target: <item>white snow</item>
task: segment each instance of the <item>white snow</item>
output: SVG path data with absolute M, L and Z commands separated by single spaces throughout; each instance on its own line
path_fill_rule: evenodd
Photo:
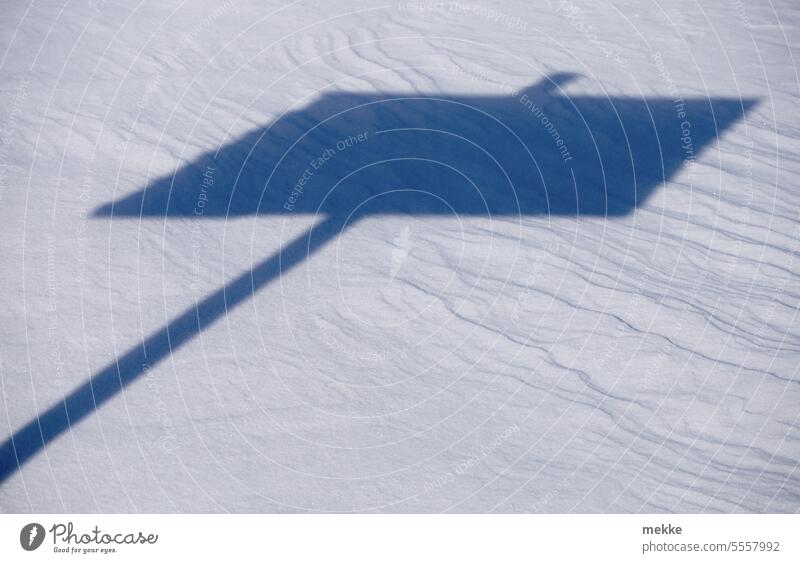
M 800 12 L 794 2 L 489 1 L 437 2 L 128 2 L 95 0 L 60 4 L 5 2 L 0 45 L 0 221 L 3 267 L 0 282 L 0 440 L 5 442 L 0 500 L 2 512 L 280 512 L 311 511 L 470 512 L 797 512 L 800 508 L 800 283 L 800 128 L 796 50 Z M 278 213 L 293 187 L 283 183 L 265 199 L 279 211 L 257 213 L 256 200 L 242 213 L 195 211 L 202 170 L 186 169 L 221 148 L 211 192 L 241 167 L 239 144 L 274 123 L 283 124 L 270 144 L 311 127 L 325 103 L 416 97 L 505 103 L 512 127 L 529 128 L 542 142 L 532 148 L 560 190 L 572 182 L 545 122 L 517 103 L 520 91 L 569 73 L 575 76 L 536 98 L 576 156 L 594 150 L 570 101 L 587 113 L 594 141 L 606 157 L 624 162 L 630 149 L 687 156 L 679 136 L 659 148 L 640 115 L 617 133 L 604 128 L 617 118 L 602 108 L 603 100 L 626 100 L 681 131 L 673 100 L 726 100 L 720 112 L 691 121 L 697 151 L 645 197 L 623 213 L 570 213 L 510 213 L 487 184 L 489 215 L 457 199 L 453 213 L 424 212 L 434 201 L 370 212 L 235 306 L 226 295 L 208 306 L 231 309 L 201 331 L 158 333 L 177 317 L 275 253 L 322 219 L 310 213 L 322 202 L 309 191 L 300 194 L 295 212 Z M 513 147 L 486 123 L 442 114 L 443 101 L 414 112 L 402 101 L 353 118 L 373 138 L 336 152 L 313 176 L 317 187 L 369 156 L 377 126 L 449 127 L 505 159 Z M 60 402 L 121 358 L 131 382 L 91 407 L 86 386 L 71 409 L 84 414 L 34 448 L 19 470 L 9 454 L 10 437 L 29 440 L 36 415 L 50 412 L 56 429 Z M 171 195 L 181 214 L 101 212 L 182 170 Z M 623 184 L 625 173 L 611 166 L 605 178 L 578 164 L 580 191 Z M 157 344 L 175 349 L 136 372 L 138 344 L 156 334 Z M 388 188 L 429 177 L 423 164 L 385 176 Z M 397 146 L 439 159 L 439 140 Z M 486 163 L 462 157 L 463 170 L 479 176 Z M 298 148 L 305 163 L 320 155 L 321 144 Z M 534 177 L 520 165 L 511 179 Z M 345 202 L 368 202 L 357 190 Z M 636 172 L 653 174 L 654 160 Z

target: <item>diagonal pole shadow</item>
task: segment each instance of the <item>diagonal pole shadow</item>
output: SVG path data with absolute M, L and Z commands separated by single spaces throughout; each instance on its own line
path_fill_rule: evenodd
M 277 216 L 289 212 L 326 217 L 322 221 L 221 288 L 194 304 L 92 376 L 89 380 L 15 432 L 0 445 L 0 483 L 48 445 L 193 338 L 287 271 L 291 270 L 360 218 L 401 214 L 436 217 L 459 215 L 478 217 L 505 216 L 619 217 L 631 213 L 678 170 L 694 163 L 697 153 L 743 116 L 757 100 L 729 98 L 653 98 L 562 96 L 558 89 L 576 76 L 561 72 L 520 91 L 497 96 L 410 96 L 398 94 L 330 93 L 255 130 L 157 180 L 138 191 L 100 207 L 94 216 L 150 217 L 167 218 L 196 216 L 198 202 L 203 201 L 203 216 L 210 219 L 247 215 Z M 490 141 L 491 152 L 471 140 Z
M 257 292 L 311 256 L 339 234 L 345 225 L 353 225 L 354 219 L 347 220 L 337 215 L 329 215 L 283 247 L 202 300 L 189 307 L 163 327 L 117 358 L 82 385 L 17 431 L 0 445 L 0 483 L 6 479 L 51 442 L 92 413 L 152 367 L 162 361 L 235 308 L 249 299 Z

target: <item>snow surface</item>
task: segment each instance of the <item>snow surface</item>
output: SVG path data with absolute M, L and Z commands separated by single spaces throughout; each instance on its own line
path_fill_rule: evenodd
M 7 512 L 329 511 L 450 512 L 797 512 L 800 508 L 800 325 L 797 321 L 800 223 L 800 129 L 796 51 L 800 13 L 794 2 L 728 2 L 403 2 L 129 2 L 93 0 L 57 3 L 5 2 L 2 20 L 0 186 L 3 274 L 0 278 L 0 428 L 0 511 Z

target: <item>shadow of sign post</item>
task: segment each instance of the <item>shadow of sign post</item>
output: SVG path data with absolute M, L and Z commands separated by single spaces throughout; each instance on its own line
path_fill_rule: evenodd
M 331 93 L 201 157 L 134 193 L 98 208 L 95 217 L 165 218 L 201 216 L 207 220 L 246 215 L 315 215 L 314 226 L 216 291 L 199 300 L 10 436 L 0 447 L 0 481 L 5 480 L 45 446 L 223 316 L 362 219 L 382 215 L 405 215 L 438 217 L 615 216 L 628 215 L 681 167 L 693 167 L 697 154 L 746 113 L 756 100 L 715 98 L 688 99 L 580 97 L 565 96 L 559 87 L 573 77 L 562 73 L 523 90 L 496 97 L 433 95 Z

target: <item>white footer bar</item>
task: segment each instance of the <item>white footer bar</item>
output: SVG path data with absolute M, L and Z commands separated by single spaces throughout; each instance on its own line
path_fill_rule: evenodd
M 800 562 L 800 515 L 55 515 L 0 515 L 0 561 L 83 561 L 114 562 L 203 561 L 360 562 L 527 562 L 553 560 L 673 561 Z

